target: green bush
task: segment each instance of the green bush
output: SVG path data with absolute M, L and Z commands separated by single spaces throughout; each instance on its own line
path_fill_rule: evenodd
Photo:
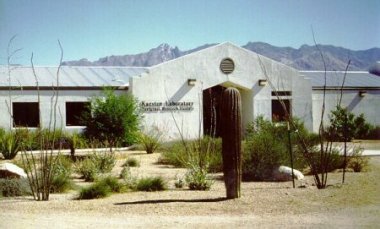
M 30 195 L 31 193 L 30 187 L 27 180 L 25 179 L 0 179 L 0 195 L 4 197 L 21 196 L 26 195 Z
M 368 168 L 369 164 L 369 158 L 362 155 L 362 150 L 358 148 L 354 148 L 353 151 L 352 155 L 349 156 L 348 159 L 347 167 L 353 169 L 354 172 L 360 172 L 364 171 Z
M 52 180 L 51 187 L 51 191 L 49 192 L 56 193 L 61 193 L 74 188 L 75 187 L 74 183 L 71 178 L 72 168 L 72 161 L 66 157 L 64 156 L 59 156 L 55 162 L 53 166 Z
M 86 181 L 90 181 L 90 182 L 94 181 L 97 176 L 99 172 L 99 170 L 96 163 L 89 157 L 90 158 L 86 158 L 82 161 L 78 161 L 76 164 L 76 172 L 82 175 L 82 178 Z
M 80 191 L 78 199 L 90 199 L 103 198 L 108 196 L 111 195 L 112 189 L 107 185 L 96 183 L 94 184 L 93 184 L 88 187 L 82 188 Z
M 139 141 L 142 145 L 144 149 L 148 154 L 152 154 L 153 153 L 160 147 L 162 143 L 163 133 L 158 127 L 154 126 L 149 130 L 145 131 L 142 133 L 140 133 L 139 140 Z
M 258 117 L 255 121 L 248 126 L 245 137 L 243 153 L 242 176 L 243 180 L 247 181 L 258 180 L 256 181 L 271 180 L 272 178 L 273 170 L 282 165 L 290 166 L 290 161 L 288 135 L 287 126 L 281 123 L 273 123 L 267 120 L 262 117 Z M 291 139 L 293 150 L 293 156 L 294 168 L 299 169 L 305 168 L 307 164 L 304 158 L 303 153 L 298 136 L 301 136 L 302 140 L 311 148 L 316 144 L 318 139 L 316 135 L 309 133 L 305 128 L 302 122 L 294 118 L 295 128 L 292 128 L 291 133 Z M 298 134 L 294 134 L 296 130 Z
M 106 153 L 94 153 L 90 158 L 94 163 L 98 169 L 100 173 L 107 173 L 111 172 L 116 163 L 116 159 L 114 154 L 112 153 L 108 153 L 104 152 Z
M 91 140 L 95 139 L 101 142 L 106 142 L 111 149 L 119 144 L 129 145 L 137 141 L 138 128 L 140 121 L 140 116 L 137 101 L 132 95 L 115 95 L 114 91 L 110 89 L 104 89 L 104 97 L 95 97 L 92 101 L 90 111 L 84 114 L 82 121 L 84 126 L 86 126 L 84 133 L 87 138 Z
M 70 149 L 71 145 L 69 134 L 59 129 L 52 131 L 48 129 L 40 129 L 42 130 L 31 131 L 30 130 L 28 134 L 29 136 L 29 144 L 30 150 L 48 150 L 52 149 L 56 150 L 61 149 Z
M 130 167 L 127 166 L 123 168 L 120 174 L 120 178 L 123 179 L 124 183 L 126 188 L 132 190 L 136 190 L 137 182 L 136 178 L 131 176 Z
M 98 180 L 93 184 L 88 187 L 82 188 L 80 191 L 78 199 L 88 199 L 103 198 L 108 196 L 112 193 L 119 193 L 124 191 L 125 189 L 123 185 L 119 182 L 117 178 L 109 176 L 108 176 Z
M 107 177 L 100 179 L 97 183 L 102 186 L 109 186 L 112 192 L 119 193 L 123 192 L 125 189 L 123 185 L 123 184 L 120 183 L 116 177 L 108 176 Z
M 342 169 L 344 166 L 344 157 L 340 154 L 339 150 L 333 149 L 332 150 L 327 156 L 329 156 L 323 162 L 321 159 L 321 155 L 319 150 L 314 149 L 312 152 L 313 161 L 315 164 L 315 169 L 316 167 L 318 173 L 321 173 L 322 171 L 327 172 L 331 172 L 338 169 Z M 310 173 L 311 175 L 311 170 Z
M 270 133 L 266 132 L 263 132 L 258 134 L 251 138 L 247 139 L 245 143 L 245 147 L 243 155 L 242 178 L 247 181 L 254 180 L 267 180 L 272 178 L 272 174 L 274 169 L 288 161 L 288 155 L 286 151 L 286 145 Z
M 38 149 L 38 141 L 34 138 L 36 138 L 36 134 L 34 133 L 37 131 L 32 131 L 26 128 L 21 128 L 23 129 L 16 129 L 16 133 L 20 140 L 21 144 L 20 150 L 34 150 Z
M 135 158 L 128 158 L 124 164 L 123 163 L 124 168 L 125 166 L 132 167 L 139 167 L 140 165 L 139 161 Z
M 74 133 L 69 136 L 70 137 L 73 144 L 73 147 L 76 149 L 80 149 L 89 148 L 89 144 L 87 140 L 83 134 L 75 133 Z
M 212 184 L 212 181 L 208 180 L 207 177 L 207 170 L 208 170 L 207 166 L 203 167 L 201 167 L 197 164 L 193 164 L 193 165 L 188 171 L 185 176 L 186 183 L 187 183 L 190 190 L 209 190 Z
M 93 154 L 86 158 L 82 161 L 77 162 L 76 167 L 76 171 L 80 174 L 81 174 L 85 181 L 94 181 L 98 174 L 103 173 L 107 173 L 111 172 L 116 163 L 116 159 L 114 154 L 112 153 L 93 153 Z
M 330 125 L 327 131 L 328 131 L 329 140 L 336 141 L 345 141 L 350 142 L 353 138 L 358 139 L 375 139 L 377 138 L 373 138 L 374 132 L 377 129 L 365 120 L 364 113 L 357 116 L 345 108 L 338 106 L 337 105 L 336 109 L 331 112 L 330 117 Z M 380 135 L 378 135 L 378 139 L 380 139 Z
M 208 164 L 208 172 L 218 172 L 222 171 L 223 167 L 221 152 L 221 146 L 222 146 L 220 138 L 212 138 L 206 136 L 201 139 L 183 142 L 178 141 L 173 143 L 165 149 L 160 159 L 160 163 L 173 165 L 177 167 L 188 167 L 189 161 L 194 160 L 195 157 L 200 164 Z
M 6 132 L 1 134 L 0 137 L 0 151 L 5 159 L 12 159 L 16 157 L 19 151 L 20 149 L 21 151 L 22 142 L 20 137 L 17 133 L 17 131 L 12 131 L 10 132 Z
M 124 166 L 120 173 L 120 178 L 124 180 L 129 179 L 130 175 L 130 168 L 128 166 Z
M 136 187 L 138 191 L 149 191 L 147 192 L 154 191 L 162 191 L 167 189 L 167 184 L 163 178 L 161 177 L 148 177 L 146 178 L 140 178 L 142 179 L 138 180 L 137 185 Z

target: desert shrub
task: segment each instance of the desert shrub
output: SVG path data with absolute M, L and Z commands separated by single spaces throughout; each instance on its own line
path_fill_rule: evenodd
M 14 178 L 16 179 L 0 179 L 0 195 L 4 197 L 30 195 L 31 193 L 30 187 L 27 180 L 25 179 L 18 179 Z
M 106 153 L 93 153 L 90 158 L 93 161 L 100 173 L 107 173 L 111 172 L 116 163 L 116 159 L 114 154 L 112 153 L 108 153 L 104 152 Z
M 22 150 L 34 150 L 38 149 L 38 142 L 36 138 L 36 131 L 32 131 L 26 128 L 20 128 L 16 130 L 17 135 L 21 141 L 21 145 Z
M 86 181 L 90 181 L 90 182 L 94 181 L 97 176 L 99 172 L 99 171 L 95 162 L 90 158 L 86 158 L 82 161 L 78 161 L 76 164 L 76 172 L 82 175 L 82 178 Z
M 52 130 L 46 129 L 43 129 L 35 131 L 32 134 L 34 141 L 32 149 L 42 149 L 46 150 L 51 149 L 70 149 L 72 143 L 71 143 L 69 134 L 59 129 L 51 131 Z
M 124 191 L 125 190 L 123 184 L 120 183 L 116 177 L 108 176 L 98 180 L 97 183 L 102 186 L 109 186 L 112 192 L 119 193 Z
M 135 158 L 128 158 L 124 164 L 123 165 L 124 167 L 128 166 L 129 167 L 139 167 L 140 165 L 139 161 Z
M 87 140 L 83 134 L 78 133 L 74 133 L 69 136 L 70 137 L 74 148 L 77 149 L 81 149 L 88 148 L 89 146 L 89 144 Z
M 265 180 L 271 180 L 274 169 L 281 165 L 285 165 L 290 166 L 290 161 L 288 135 L 287 126 L 281 123 L 273 123 L 267 120 L 262 117 L 258 117 L 255 121 L 248 126 L 245 137 L 243 153 L 242 176 L 243 180 L 248 181 L 256 180 L 260 181 Z M 307 131 L 302 122 L 297 119 L 293 119 L 295 125 L 292 129 L 291 139 L 293 150 L 293 166 L 297 169 L 302 169 L 306 167 L 307 163 L 303 155 L 302 146 L 300 148 L 299 135 L 307 145 L 311 148 L 318 142 L 318 136 Z M 293 133 L 297 130 L 297 136 Z
M 209 190 L 212 185 L 212 181 L 207 179 L 207 173 L 208 169 L 207 166 L 203 167 L 200 166 L 196 164 L 192 164 L 194 165 L 189 169 L 188 170 L 185 176 L 186 183 L 187 183 L 190 190 Z
M 82 161 L 77 162 L 76 167 L 76 171 L 80 174 L 81 174 L 85 181 L 94 181 L 98 174 L 103 173 L 108 173 L 112 170 L 116 163 L 116 159 L 114 154 L 112 153 L 93 153 L 93 154 L 86 158 Z
M 112 150 L 112 148 L 119 144 L 129 145 L 137 141 L 137 136 L 138 128 L 140 121 L 140 116 L 137 101 L 132 95 L 115 95 L 114 91 L 110 89 L 105 89 L 103 92 L 105 97 L 95 97 L 91 102 L 91 109 L 83 115 L 82 123 L 86 128 L 84 133 L 87 138 L 91 140 L 97 140 L 101 142 L 106 142 Z
M 130 176 L 130 168 L 128 166 L 124 166 L 120 173 L 120 178 L 124 180 L 128 179 Z
M 138 180 L 137 185 L 136 187 L 138 191 L 162 191 L 167 189 L 167 184 L 165 180 L 161 177 L 148 177 L 146 178 L 142 178 Z
M 171 144 L 161 153 L 161 157 L 159 159 L 159 163 L 164 164 L 168 164 L 172 165 L 176 167 L 185 167 L 186 155 L 187 157 L 185 148 L 182 143 L 178 141 Z
M 12 159 L 16 157 L 22 145 L 22 141 L 20 137 L 17 133 L 17 131 L 9 131 L 11 132 L 6 132 L 1 134 L 0 137 L 0 151 L 5 159 Z
M 369 136 L 370 132 L 374 127 L 365 120 L 364 114 L 360 114 L 359 116 L 355 117 L 354 122 L 355 129 L 354 136 L 355 139 L 367 139 Z
M 96 183 L 95 183 L 87 187 L 81 188 L 78 199 L 91 199 L 102 198 L 106 197 L 110 195 L 112 191 L 110 187 L 107 185 Z
M 208 164 L 208 172 L 218 172 L 222 171 L 223 165 L 221 153 L 221 138 L 212 138 L 206 136 L 201 139 L 189 141 L 182 142 L 180 141 L 172 143 L 162 154 L 162 156 L 160 159 L 160 163 L 169 164 L 173 165 L 177 167 L 187 167 L 190 160 L 198 159 L 198 163 L 203 164 Z
M 71 189 L 75 187 L 73 182 L 71 178 L 72 168 L 72 164 L 71 160 L 64 156 L 58 156 L 58 157 L 53 167 L 52 177 L 51 190 L 50 192 L 55 193 L 61 193 Z
M 125 190 L 124 185 L 119 182 L 117 178 L 109 176 L 99 179 L 94 183 L 88 187 L 82 188 L 80 191 L 78 199 L 89 199 L 102 198 L 106 197 L 110 195 L 114 192 L 117 193 L 123 192 Z
M 51 193 L 62 193 L 72 189 L 75 187 L 74 183 L 71 179 L 70 177 L 66 176 L 63 174 L 54 174 L 52 178 L 50 190 Z
M 344 166 L 344 157 L 343 157 L 338 149 L 332 149 L 331 153 L 328 154 L 326 159 L 321 161 L 321 157 L 320 150 L 314 149 L 314 150 L 310 152 L 313 158 L 312 160 L 314 161 L 316 170 L 317 173 L 321 173 L 322 171 L 327 172 L 331 172 L 338 169 L 342 169 Z
M 347 110 L 347 108 L 343 108 L 337 105 L 336 109 L 331 112 L 330 117 L 330 125 L 328 129 L 328 134 L 330 138 L 329 140 L 336 141 L 351 141 L 353 138 L 358 139 L 373 139 L 373 132 L 376 128 L 366 121 L 363 113 L 358 116 Z
M 174 184 L 176 188 L 183 188 L 184 184 L 185 184 L 184 180 L 180 177 L 176 176 L 176 179 Z
M 152 128 L 148 130 L 144 130 L 139 136 L 139 141 L 142 145 L 144 149 L 148 154 L 152 154 L 153 153 L 160 147 L 162 143 L 163 133 L 157 126 L 153 126 Z
M 125 168 L 124 166 L 120 174 L 120 178 L 123 179 L 125 187 L 128 189 L 132 190 L 136 190 L 137 182 L 136 178 L 132 176 L 130 171 L 130 167 L 126 166 Z
M 369 158 L 362 155 L 362 150 L 358 148 L 354 148 L 352 153 L 348 158 L 348 160 L 347 167 L 353 169 L 354 172 L 360 172 L 364 171 L 368 168 L 369 164 Z
M 273 170 L 279 166 L 287 161 L 287 157 L 286 148 L 283 143 L 277 140 L 277 138 L 270 133 L 266 132 L 258 134 L 251 138 L 246 140 L 245 147 L 243 155 L 243 159 L 242 174 L 243 180 L 266 180 L 271 178 Z
M 287 148 L 285 140 L 287 138 L 282 138 L 282 131 L 280 131 L 281 127 L 277 127 L 269 121 L 265 120 L 261 117 L 258 117 L 253 124 L 248 125 L 244 146 L 243 155 L 242 176 L 243 180 L 249 181 L 252 180 L 264 180 L 271 179 L 273 170 L 278 167 L 278 166 L 287 162 Z

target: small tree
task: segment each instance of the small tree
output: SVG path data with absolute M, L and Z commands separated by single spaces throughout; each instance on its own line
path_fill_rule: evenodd
M 136 99 L 131 95 L 116 95 L 112 89 L 104 89 L 104 97 L 95 97 L 92 101 L 90 111 L 84 114 L 82 120 L 83 123 L 86 127 L 84 133 L 86 137 L 92 140 L 97 140 L 109 145 L 111 153 L 113 148 L 119 143 L 123 143 L 130 144 L 135 142 L 137 137 L 137 133 L 140 121 L 140 116 Z
M 330 119 L 330 126 L 328 130 L 329 134 L 332 138 L 332 140 L 337 141 L 350 141 L 354 138 L 359 139 L 363 139 L 368 138 L 370 132 L 374 127 L 365 120 L 364 114 L 360 114 L 359 116 L 355 116 L 352 112 L 348 111 L 347 108 L 342 108 L 341 106 L 337 106 L 336 109 L 331 112 Z
M 330 119 L 330 125 L 327 130 L 328 132 L 328 137 L 332 139 L 329 139 L 335 141 L 347 142 L 351 141 L 355 134 L 356 127 L 355 124 L 355 117 L 353 113 L 349 112 L 346 108 L 342 108 L 341 106 L 337 106 L 336 109 L 331 112 Z

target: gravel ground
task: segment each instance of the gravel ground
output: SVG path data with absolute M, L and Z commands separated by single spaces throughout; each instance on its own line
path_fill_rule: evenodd
M 147 228 L 251 228 L 362 228 L 376 228 L 380 223 L 380 203 L 378 199 L 362 204 L 345 203 L 345 198 L 340 205 L 331 200 L 345 189 L 331 188 L 324 190 L 318 190 L 312 185 L 302 188 L 292 189 L 292 182 L 250 182 L 242 184 L 242 198 L 234 200 L 226 200 L 224 184 L 221 179 L 222 174 L 214 174 L 215 182 L 210 191 L 192 191 L 185 189 L 175 189 L 173 184 L 176 177 L 185 175 L 185 170 L 157 164 L 159 154 L 148 155 L 143 152 L 125 152 L 130 157 L 134 157 L 139 160 L 142 165 L 138 168 L 132 168 L 132 173 L 139 177 L 155 175 L 163 176 L 169 182 L 170 190 L 162 192 L 133 192 L 113 195 L 105 199 L 87 200 L 74 200 L 77 194 L 75 191 L 65 194 L 52 194 L 49 201 L 38 202 L 29 197 L 5 198 L 0 200 L 0 228 Z M 125 159 L 118 161 L 113 172 L 118 174 Z M 337 182 L 341 174 L 330 174 L 331 183 Z M 350 177 L 365 177 L 365 174 L 356 174 L 352 173 L 347 176 L 349 183 Z M 312 184 L 312 177 L 306 176 L 306 183 Z M 380 158 L 378 157 L 373 160 L 380 165 Z

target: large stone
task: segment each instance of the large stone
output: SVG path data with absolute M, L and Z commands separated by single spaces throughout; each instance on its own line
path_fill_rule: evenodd
M 284 166 L 279 166 L 278 168 L 274 170 L 273 175 L 273 179 L 277 181 L 288 181 L 292 180 L 292 170 L 290 167 Z M 293 171 L 295 179 L 299 180 L 303 180 L 304 179 L 304 175 L 299 171 L 295 169 L 293 169 Z
M 6 162 L 0 164 L 0 178 L 27 178 L 27 175 L 24 170 L 16 165 L 11 163 Z

